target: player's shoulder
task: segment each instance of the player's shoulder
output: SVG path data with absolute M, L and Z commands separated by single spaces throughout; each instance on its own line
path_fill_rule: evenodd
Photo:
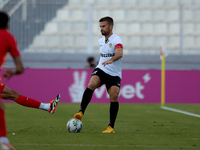
M 8 31 L 6 30 L 1 30 L 1 34 L 2 33 L 4 37 L 6 37 L 10 39 L 15 39 L 13 35 Z
M 115 34 L 113 34 L 113 38 L 116 39 L 121 39 L 120 36 L 119 36 Z
M 5 38 L 3 39 L 7 42 L 9 42 L 16 41 L 14 37 L 9 31 L 5 30 L 0 30 L 0 35 Z
M 12 43 L 16 43 L 16 39 L 13 34 L 12 35 L 9 31 L 8 34 L 9 39 Z
M 100 43 L 105 41 L 105 37 L 103 36 L 97 41 Z
M 112 40 L 113 42 L 117 42 L 122 43 L 122 40 L 118 35 L 114 34 L 113 35 Z

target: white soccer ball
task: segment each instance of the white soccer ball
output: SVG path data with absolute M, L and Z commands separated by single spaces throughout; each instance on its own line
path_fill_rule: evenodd
M 77 133 L 81 131 L 83 125 L 81 121 L 81 120 L 74 118 L 70 119 L 67 123 L 67 127 L 68 131 L 73 133 Z

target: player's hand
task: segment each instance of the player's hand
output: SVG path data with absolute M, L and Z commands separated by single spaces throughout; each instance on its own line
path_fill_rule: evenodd
M 102 63 L 103 66 L 104 64 L 104 66 L 108 64 L 110 64 L 114 61 L 110 60 L 108 60 Z
M 8 68 L 3 68 L 4 72 L 5 70 L 4 77 L 7 78 L 8 81 L 12 76 L 13 74 L 13 70 L 7 69 Z

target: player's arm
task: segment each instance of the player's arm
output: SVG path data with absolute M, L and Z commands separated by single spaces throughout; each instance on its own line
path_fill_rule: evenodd
M 9 43 L 10 41 L 9 46 L 10 46 L 8 50 L 12 57 L 15 65 L 15 69 L 14 70 L 4 69 L 5 71 L 4 78 L 5 76 L 8 80 L 9 79 L 14 75 L 20 74 L 23 73 L 24 69 L 22 61 L 19 50 L 18 49 L 17 42 L 14 37 L 14 36 L 11 35 L 9 41 L 10 39 Z
M 110 59 L 102 63 L 103 66 L 104 64 L 104 66 L 108 64 L 110 64 L 120 59 L 121 57 L 122 59 L 123 53 L 123 48 L 122 44 L 117 44 L 115 47 L 115 55 Z
M 9 79 L 14 75 L 20 74 L 24 72 L 24 69 L 21 57 L 20 56 L 16 56 L 14 57 L 13 58 L 14 62 L 15 66 L 16 66 L 14 70 L 10 70 L 6 69 L 5 70 L 4 78 L 5 76 L 8 80 Z

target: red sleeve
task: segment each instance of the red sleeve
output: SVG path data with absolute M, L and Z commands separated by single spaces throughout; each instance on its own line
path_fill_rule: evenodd
M 115 49 L 120 48 L 124 49 L 123 48 L 123 45 L 121 44 L 116 44 L 115 47 Z
M 10 47 L 9 51 L 12 57 L 19 56 L 20 56 L 20 53 L 18 49 L 17 43 L 14 37 L 12 36 L 11 35 L 10 42 Z

